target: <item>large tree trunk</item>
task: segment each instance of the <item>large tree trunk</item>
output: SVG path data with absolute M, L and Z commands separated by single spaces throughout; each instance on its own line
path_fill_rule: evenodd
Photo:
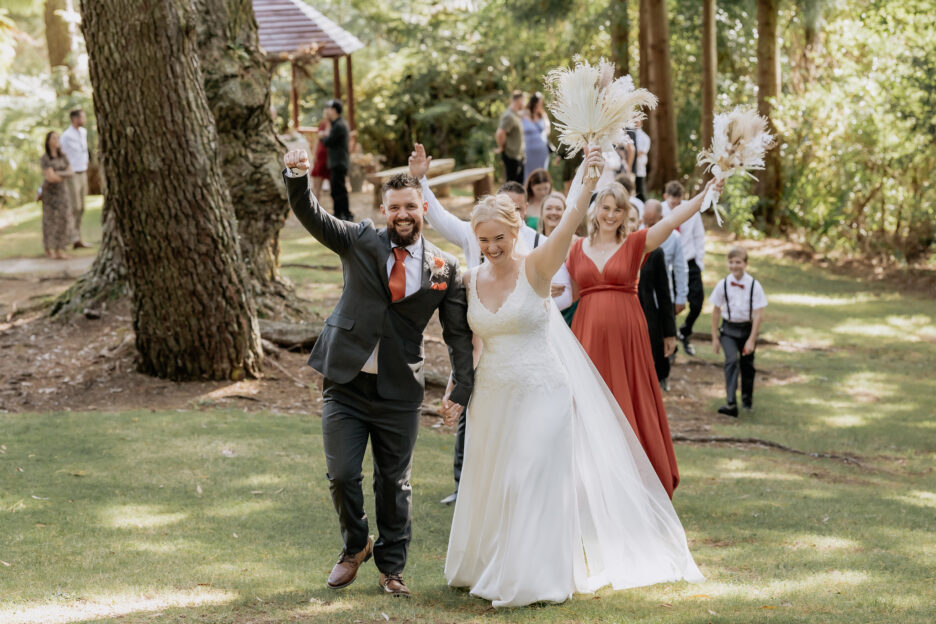
M 615 65 L 616 78 L 630 73 L 629 56 L 629 32 L 630 26 L 627 0 L 610 0 L 611 26 L 611 55 Z
M 102 211 L 102 239 L 100 247 L 91 268 L 76 281 L 70 288 L 57 298 L 51 309 L 50 315 L 54 316 L 63 313 L 81 312 L 85 310 L 98 310 L 107 300 L 125 296 L 127 292 L 127 279 L 123 245 L 113 209 L 113 198 L 106 190 L 106 182 L 101 176 L 104 183 L 104 203 Z
M 702 65 L 703 69 L 702 92 L 702 144 L 705 149 L 710 148 L 713 135 L 713 123 L 716 92 L 717 58 L 716 43 L 715 0 L 704 0 L 703 5 L 702 34 Z
M 271 72 L 259 49 L 257 26 L 251 0 L 193 0 L 198 14 L 198 41 L 205 92 L 217 129 L 222 168 L 237 219 L 242 257 L 246 265 L 250 286 L 261 316 L 278 316 L 286 310 L 298 312 L 291 284 L 278 273 L 279 234 L 290 211 L 281 175 L 283 146 L 277 139 L 272 123 L 270 99 Z
M 237 379 L 260 373 L 261 350 L 257 321 L 239 250 L 235 220 L 222 174 L 214 122 L 204 94 L 195 35 L 196 14 L 190 5 L 169 0 L 150 0 L 146 12 L 119 0 L 97 0 L 83 3 L 83 29 L 88 50 L 104 167 L 107 172 L 107 197 L 123 242 L 128 279 L 132 294 L 134 328 L 141 372 L 174 379 Z
M 64 71 L 64 81 L 62 85 L 65 93 L 73 93 L 78 87 L 75 72 L 75 55 L 73 54 L 74 44 L 70 25 L 63 15 L 71 10 L 70 0 L 45 0 L 44 12 L 45 31 L 50 67 L 54 71 L 61 67 Z
M 671 67 L 669 49 L 669 31 L 666 0 L 645 0 L 646 20 L 642 19 L 641 25 L 647 25 L 648 66 L 650 89 L 658 98 L 658 105 L 654 113 L 652 141 L 649 157 L 652 163 L 647 182 L 649 189 L 661 190 L 666 182 L 679 177 L 678 162 L 678 154 Z
M 650 34 L 648 0 L 639 0 L 638 46 L 639 50 L 638 67 L 638 78 L 639 86 L 653 92 L 650 74 L 650 53 L 649 48 Z M 643 123 L 643 130 L 653 139 L 656 135 L 655 127 L 656 117 L 656 109 L 647 110 L 647 117 Z M 653 169 L 652 160 L 648 162 L 648 168 Z M 653 148 L 651 144 L 651 153 Z
M 780 87 L 779 64 L 779 49 L 777 33 L 777 24 L 779 0 L 758 0 L 757 9 L 758 36 L 757 43 L 758 71 L 758 113 L 768 119 L 769 130 L 776 136 L 777 132 L 771 116 L 772 101 L 779 93 Z M 777 226 L 782 190 L 779 147 L 768 151 L 765 157 L 765 170 L 759 173 L 756 191 L 759 198 L 759 217 L 768 232 L 773 231 Z

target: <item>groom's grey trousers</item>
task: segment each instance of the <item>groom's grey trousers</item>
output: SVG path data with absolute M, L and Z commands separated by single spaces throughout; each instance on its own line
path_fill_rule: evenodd
M 411 535 L 410 511 L 412 505 L 410 479 L 413 452 L 418 434 L 421 402 L 408 402 L 384 399 L 377 393 L 377 376 L 361 372 L 349 383 L 341 384 L 325 379 L 323 389 L 322 429 L 329 483 L 334 505 L 338 515 L 345 551 L 354 554 L 365 548 L 368 540 L 368 522 L 364 509 L 362 463 L 369 438 L 371 442 L 374 470 L 373 478 L 379 538 L 374 546 L 374 559 L 379 570 L 386 574 L 403 572 Z

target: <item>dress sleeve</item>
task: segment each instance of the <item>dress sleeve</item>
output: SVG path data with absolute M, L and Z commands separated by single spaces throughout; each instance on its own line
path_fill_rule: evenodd
M 47 154 L 43 154 L 40 159 L 40 167 L 43 172 L 51 166 L 50 160 Z

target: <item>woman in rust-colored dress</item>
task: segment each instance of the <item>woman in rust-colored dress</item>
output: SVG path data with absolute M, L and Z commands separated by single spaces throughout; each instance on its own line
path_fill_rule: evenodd
M 628 194 L 620 184 L 615 183 L 598 192 L 589 212 L 588 223 L 589 235 L 573 243 L 567 263 L 579 305 L 572 324 L 572 329 L 618 402 L 629 421 L 670 498 L 679 482 L 678 469 L 661 393 L 654 366 L 645 319 L 637 293 L 640 269 L 646 255 L 665 241 L 672 231 L 700 209 L 706 188 L 691 200 L 684 202 L 651 228 L 637 231 L 638 215 L 628 201 Z

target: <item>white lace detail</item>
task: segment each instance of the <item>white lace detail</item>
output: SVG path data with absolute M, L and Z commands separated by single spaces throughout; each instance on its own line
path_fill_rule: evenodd
M 493 389 L 494 392 L 506 392 L 520 384 L 526 387 L 544 385 L 565 384 L 565 376 L 562 368 L 549 344 L 548 335 L 550 299 L 541 297 L 534 291 L 526 276 L 525 259 L 520 268 L 516 285 L 496 312 L 489 310 L 481 301 L 477 292 L 477 272 L 481 267 L 472 268 L 469 281 L 469 301 L 467 318 L 472 331 L 482 339 L 483 348 L 476 374 L 476 386 Z

